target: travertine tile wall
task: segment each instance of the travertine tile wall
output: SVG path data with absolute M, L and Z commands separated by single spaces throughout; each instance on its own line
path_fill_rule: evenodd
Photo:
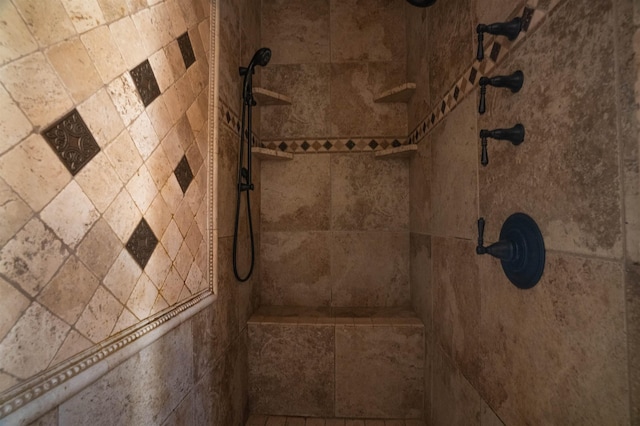
M 297 155 L 290 162 L 262 162 L 262 267 L 261 304 L 268 305 L 345 306 L 403 306 L 409 303 L 408 259 L 409 247 L 408 224 L 408 173 L 406 160 L 376 160 L 372 154 Z M 379 0 L 369 2 L 321 0 L 281 0 L 263 3 L 262 42 L 273 50 L 271 63 L 262 70 L 262 84 L 265 88 L 290 96 L 292 105 L 262 107 L 261 135 L 263 144 L 288 140 L 316 140 L 341 139 L 343 147 L 349 139 L 362 140 L 404 138 L 407 132 L 406 104 L 380 104 L 373 101 L 379 93 L 404 82 L 406 70 L 404 19 L 405 10 L 402 2 Z
M 186 299 L 208 287 L 207 208 L 208 93 L 209 5 L 207 1 L 76 2 L 63 0 L 40 2 L 18 0 L 2 2 L 0 66 L 1 122 L 0 176 L 2 223 L 0 267 L 2 327 L 0 334 L 0 390 L 5 390 L 160 311 Z M 100 150 L 80 171 L 69 172 L 43 137 L 45 130 L 75 107 Z M 142 218 L 147 222 L 158 243 L 145 264 L 140 265 L 125 247 Z M 161 92 L 146 108 L 129 72 L 148 59 Z M 70 162 L 83 155 L 91 136 L 86 134 L 77 143 L 77 128 L 68 128 L 68 145 L 78 144 L 78 152 L 61 145 L 60 149 Z M 185 155 L 194 179 L 182 190 L 173 171 Z M 196 60 L 187 68 L 176 39 L 187 31 Z
M 407 34 L 422 37 L 431 47 L 454 42 L 460 49 L 421 50 L 408 36 L 408 72 L 417 76 L 418 87 L 408 111 L 409 128 L 414 128 L 451 88 L 475 58 L 475 24 L 502 21 L 522 12 L 524 4 L 544 14 L 540 26 L 507 54 L 490 76 L 522 70 L 526 76 L 522 91 L 516 94 L 492 88 L 487 89 L 487 114 L 477 115 L 478 89 L 463 99 L 420 143 L 411 164 L 411 288 L 413 305 L 426 325 L 426 418 L 433 424 L 634 424 L 638 422 L 637 322 L 638 253 L 638 132 L 633 84 L 639 79 L 632 36 L 637 32 L 637 5 L 627 0 L 592 2 L 579 0 L 546 2 L 509 0 L 483 1 L 464 0 L 444 3 L 407 17 Z M 538 221 L 545 239 L 548 262 L 540 284 L 529 290 L 519 290 L 508 282 L 496 258 L 475 256 L 477 217 L 486 218 L 485 242 L 496 241 L 502 222 L 515 211 L 526 212 Z M 525 143 L 517 147 L 498 141 L 489 141 L 489 166 L 480 166 L 479 130 L 511 126 L 519 122 L 526 127 Z

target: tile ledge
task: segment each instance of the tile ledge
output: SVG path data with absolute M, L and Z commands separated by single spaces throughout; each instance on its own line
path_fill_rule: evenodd
M 253 92 L 255 100 L 258 102 L 258 106 L 279 105 L 291 105 L 292 101 L 291 97 L 260 87 L 254 87 Z
M 97 381 L 103 376 L 208 306 L 215 302 L 216 295 L 206 290 L 183 303 L 140 323 L 131 329 L 126 330 L 74 357 L 55 368 L 44 371 L 13 391 L 0 396 L 0 425 L 26 425 L 40 417 Z
M 252 147 L 252 154 L 258 158 L 262 160 L 277 160 L 275 161 L 292 160 L 293 158 L 293 154 L 287 152 L 265 148 L 257 147 Z
M 374 102 L 379 103 L 407 103 L 411 98 L 415 92 L 416 88 L 416 83 L 408 82 L 395 87 L 394 87 L 383 92 L 374 98 Z
M 376 159 L 381 158 L 381 159 L 388 158 L 396 158 L 409 157 L 413 155 L 417 152 L 418 148 L 417 144 L 411 144 L 392 148 L 381 150 L 374 153 Z

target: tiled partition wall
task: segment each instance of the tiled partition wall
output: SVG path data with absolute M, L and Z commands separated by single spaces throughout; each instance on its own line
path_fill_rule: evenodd
M 638 6 L 629 0 L 587 1 L 527 1 L 509 0 L 437 2 L 431 9 L 407 15 L 408 75 L 419 86 L 409 106 L 409 124 L 419 149 L 411 164 L 411 281 L 413 306 L 426 323 L 426 418 L 434 425 L 506 424 L 635 424 L 639 421 L 637 352 L 638 340 L 638 168 L 637 100 L 633 98 L 638 69 L 632 38 L 637 36 Z M 485 242 L 497 241 L 501 224 L 512 212 L 523 211 L 537 220 L 545 239 L 547 258 L 545 272 L 539 284 L 531 290 L 518 290 L 505 278 L 498 260 L 475 254 L 478 216 L 486 218 Z M 502 21 L 515 16 L 532 16 L 531 28 L 514 43 L 486 40 L 486 62 L 477 63 L 475 33 L 468 31 L 479 23 Z M 494 88 L 487 89 L 487 114 L 477 115 L 478 89 L 466 85 L 474 71 L 491 76 L 508 74 L 520 68 L 525 74 L 524 88 L 517 94 Z M 525 142 L 516 148 L 507 142 L 489 140 L 489 166 L 480 166 L 479 130 L 510 127 L 521 122 L 526 128 Z M 444 112 L 431 128 L 423 126 L 438 109 Z M 453 96 L 466 84 L 462 97 Z
M 134 0 L 46 1 L 19 0 L 2 2 L 0 30 L 0 140 L 0 295 L 0 416 L 11 422 L 24 422 L 47 407 L 56 407 L 41 420 L 47 424 L 167 422 L 239 424 L 244 416 L 243 357 L 242 321 L 238 321 L 236 284 L 225 267 L 210 269 L 208 227 L 211 222 L 207 201 L 208 173 L 215 157 L 210 157 L 209 123 L 214 121 L 209 106 L 210 8 L 222 15 L 219 33 L 241 28 L 236 2 Z M 259 2 L 242 2 L 242 15 L 252 30 L 243 34 L 245 46 L 259 41 Z M 211 306 L 209 273 L 216 272 L 218 301 Z M 228 70 L 237 66 L 240 59 L 227 53 L 217 55 Z M 217 239 L 212 248 L 230 265 L 229 252 L 218 248 Z M 27 414 L 15 410 L 35 398 Z M 221 69 L 221 80 L 236 77 Z M 60 401 L 80 391 L 78 395 L 56 408 Z M 108 371 L 107 376 L 84 388 Z

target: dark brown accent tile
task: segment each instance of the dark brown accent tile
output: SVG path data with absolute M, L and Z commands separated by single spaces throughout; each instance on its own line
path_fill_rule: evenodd
M 72 175 L 76 175 L 100 150 L 100 148 L 84 121 L 76 109 L 74 109 L 43 132 L 42 135 Z
M 181 160 L 174 171 L 177 180 L 183 192 L 185 194 L 187 190 L 194 177 L 190 166 L 186 156 L 183 156 Z
M 497 61 L 500 53 L 501 47 L 502 47 L 500 43 L 496 42 L 494 42 L 489 57 L 490 55 L 491 60 L 495 62 Z
M 145 107 L 147 106 L 161 94 L 155 75 L 148 60 L 146 60 L 130 71 L 131 76 Z
M 522 31 L 526 32 L 529 28 L 534 13 L 534 9 L 529 7 L 525 7 L 524 10 L 522 17 Z
M 127 250 L 142 269 L 144 269 L 147 263 L 156 247 L 158 242 L 157 238 L 144 218 L 143 218 L 133 232 L 126 245 Z
M 185 33 L 178 37 L 177 41 L 180 49 L 185 66 L 188 69 L 196 60 L 194 52 L 191 43 L 188 32 Z

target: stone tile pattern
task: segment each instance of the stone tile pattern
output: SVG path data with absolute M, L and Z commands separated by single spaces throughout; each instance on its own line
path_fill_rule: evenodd
M 260 252 L 262 276 L 260 290 L 262 303 L 269 305 L 324 306 L 408 306 L 410 302 L 409 273 L 409 188 L 407 163 L 405 159 L 375 159 L 372 153 L 295 156 L 291 162 L 263 162 L 261 169 L 261 239 Z
M 186 192 L 194 177 L 190 166 L 186 156 L 183 156 L 179 163 L 174 171 L 177 180 L 183 193 L 187 193 Z
M 0 284 L 8 296 L 1 299 L 2 324 L 0 334 L 0 386 L 3 402 L 21 398 L 18 385 L 93 346 L 150 316 L 181 303 L 207 288 L 209 275 L 207 229 L 208 110 L 209 2 L 198 0 L 158 2 L 119 2 L 103 1 L 83 3 L 59 1 L 35 9 L 23 2 L 7 5 L 7 21 L 0 31 L 13 50 L 0 53 L 0 108 L 0 203 L 3 219 L 0 243 Z M 187 69 L 184 65 L 177 38 L 188 31 L 196 61 Z M 185 156 L 193 178 L 184 193 L 173 172 Z M 146 73 L 158 80 L 154 85 L 143 79 L 144 87 L 138 86 L 141 68 L 132 69 L 141 62 Z M 145 224 L 144 251 L 139 243 L 140 224 Z M 47 330 L 50 323 L 53 331 L 45 337 L 33 330 Z M 49 25 L 54 16 L 57 25 Z
M 191 43 L 188 32 L 186 32 L 178 38 L 178 42 L 184 63 L 186 68 L 189 68 L 196 60 L 194 52 Z
M 127 250 L 142 269 L 144 269 L 153 252 L 158 244 L 158 240 L 144 218 L 143 218 L 137 226 L 126 245 Z
M 425 419 L 428 424 L 634 424 L 633 352 L 637 338 L 628 336 L 628 323 L 635 313 L 625 273 L 629 275 L 629 251 L 623 251 L 627 215 L 638 216 L 637 207 L 623 212 L 622 170 L 635 163 L 620 163 L 626 137 L 615 126 L 636 114 L 632 101 L 615 93 L 629 93 L 625 67 L 619 68 L 614 64 L 627 64 L 631 41 L 623 42 L 615 37 L 618 20 L 631 21 L 630 2 L 587 2 L 489 0 L 481 2 L 448 2 L 472 9 L 473 22 L 497 22 L 524 15 L 526 31 L 513 42 L 485 38 L 485 60 L 479 63 L 468 54 L 465 73 L 452 86 L 434 87 L 410 103 L 411 140 L 420 144 L 411 164 L 411 277 L 412 305 L 425 323 L 425 374 L 426 378 Z M 505 218 L 514 211 L 528 212 L 540 225 L 548 249 L 545 272 L 538 286 L 524 292 L 513 287 L 504 275 L 498 260 L 474 255 L 476 218 L 483 215 L 491 223 L 485 230 L 485 241 L 494 241 Z M 510 126 L 518 122 L 524 123 L 529 136 L 521 147 L 493 144 L 489 167 L 479 167 L 478 130 Z M 485 115 L 477 116 L 477 84 L 479 77 L 505 74 L 522 69 L 526 80 L 522 91 L 516 94 L 492 91 Z M 448 11 L 435 8 L 428 10 L 439 16 L 408 19 L 413 35 L 427 21 L 442 19 Z M 427 104 L 433 110 L 424 121 L 418 119 Z M 450 58 L 440 58 L 441 64 L 428 64 L 439 70 Z M 559 86 L 547 86 L 549 81 L 563 81 Z M 596 51 L 600 61 L 588 59 Z M 459 31 L 469 34 L 466 23 Z
M 365 420 L 353 418 L 328 418 L 308 417 L 282 416 L 272 416 L 258 415 L 252 414 L 244 425 L 246 426 L 284 426 L 288 425 L 311 426 L 381 426 L 425 426 L 424 422 L 420 420 L 410 419 L 369 419 Z
M 91 132 L 76 109 L 74 109 L 51 126 L 42 133 L 43 136 L 62 162 L 72 175 L 75 175 L 101 150 Z
M 417 419 L 422 417 L 423 387 L 423 324 L 410 309 L 394 308 L 328 308 L 260 307 L 249 321 L 249 395 L 250 409 L 253 414 L 292 416 L 373 418 L 393 419 L 402 418 Z
M 144 105 L 147 106 L 161 94 L 158 84 L 151 65 L 148 60 L 146 60 L 130 71 L 131 76 Z

